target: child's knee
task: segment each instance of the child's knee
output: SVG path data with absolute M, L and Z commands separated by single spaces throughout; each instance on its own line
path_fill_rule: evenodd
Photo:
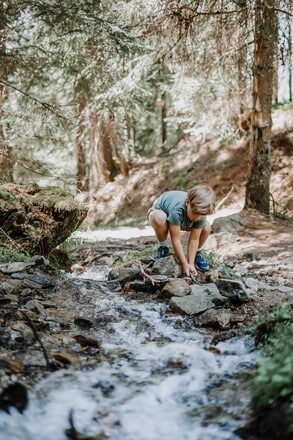
M 153 226 L 162 226 L 166 224 L 167 222 L 167 216 L 165 212 L 161 210 L 155 209 L 149 215 L 150 224 Z

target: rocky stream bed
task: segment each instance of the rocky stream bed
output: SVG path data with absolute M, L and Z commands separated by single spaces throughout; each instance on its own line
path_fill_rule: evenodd
M 23 440 L 107 439 L 120 440 L 163 440 L 176 439 L 193 440 L 240 439 L 239 430 L 250 418 L 250 389 L 257 353 L 254 343 L 253 330 L 259 314 L 273 309 L 283 302 L 292 303 L 292 281 L 289 276 L 292 265 L 292 251 L 283 251 L 277 265 L 275 256 L 262 258 L 261 254 L 249 253 L 246 258 L 232 258 L 225 266 L 225 271 L 215 265 L 209 272 L 192 279 L 181 278 L 179 266 L 173 256 L 155 262 L 152 257 L 138 258 L 126 263 L 125 255 L 131 253 L 143 253 L 146 248 L 154 245 L 154 241 L 146 237 L 126 240 L 110 239 L 96 243 L 79 243 L 73 253 L 77 262 L 68 270 L 56 270 L 43 256 L 35 256 L 30 261 L 0 265 L 0 350 L 1 356 L 0 439 Z

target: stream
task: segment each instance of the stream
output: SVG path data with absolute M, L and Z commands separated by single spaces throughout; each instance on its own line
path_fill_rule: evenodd
M 0 417 L 0 440 L 67 440 L 66 431 L 70 426 L 69 418 L 70 412 L 76 430 L 89 438 L 119 440 L 229 440 L 240 439 L 234 431 L 246 423 L 249 415 L 249 380 L 254 369 L 256 353 L 253 340 L 249 333 L 216 343 L 211 340 L 215 334 L 194 326 L 192 317 L 170 314 L 165 301 L 140 300 L 110 289 L 103 289 L 96 295 L 96 318 L 99 322 L 99 329 L 91 331 L 90 336 L 99 340 L 105 355 L 99 364 L 76 369 L 59 370 L 39 382 L 29 393 L 29 405 L 22 415 L 12 408 L 10 416 L 1 410 Z M 87 294 L 87 280 L 91 279 L 100 282 L 106 277 L 105 272 L 89 271 L 78 276 L 68 275 L 82 286 L 83 296 Z M 95 357 L 95 347 L 91 355 Z

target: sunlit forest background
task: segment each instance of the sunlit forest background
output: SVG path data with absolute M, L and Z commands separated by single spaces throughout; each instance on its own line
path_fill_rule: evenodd
M 174 147 L 183 139 L 193 139 L 204 146 L 204 140 L 211 136 L 223 143 L 246 136 L 251 136 L 252 144 L 257 137 L 252 130 L 270 127 L 272 108 L 292 102 L 292 21 L 293 5 L 291 1 L 264 0 L 147 0 L 83 0 L 76 2 L 68 0 L 9 0 L 1 2 L 0 21 L 0 85 L 1 107 L 0 134 L 0 182 L 61 186 L 75 194 L 86 193 L 85 199 L 90 205 L 99 189 L 118 178 L 128 179 L 134 164 L 139 160 L 172 155 Z M 267 211 L 267 206 L 260 205 L 249 194 L 247 204 L 253 204 L 262 211 Z M 254 181 L 246 191 L 251 192 L 260 190 Z M 259 166 L 251 172 L 257 175 L 263 172 Z M 261 155 L 256 145 L 254 155 Z

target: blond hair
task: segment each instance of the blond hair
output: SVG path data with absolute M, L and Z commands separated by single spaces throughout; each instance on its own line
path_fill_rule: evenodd
M 197 185 L 188 191 L 187 195 L 190 205 L 192 211 L 194 215 L 198 214 L 205 215 L 212 214 L 215 210 L 215 195 L 213 190 L 209 186 L 205 185 Z

